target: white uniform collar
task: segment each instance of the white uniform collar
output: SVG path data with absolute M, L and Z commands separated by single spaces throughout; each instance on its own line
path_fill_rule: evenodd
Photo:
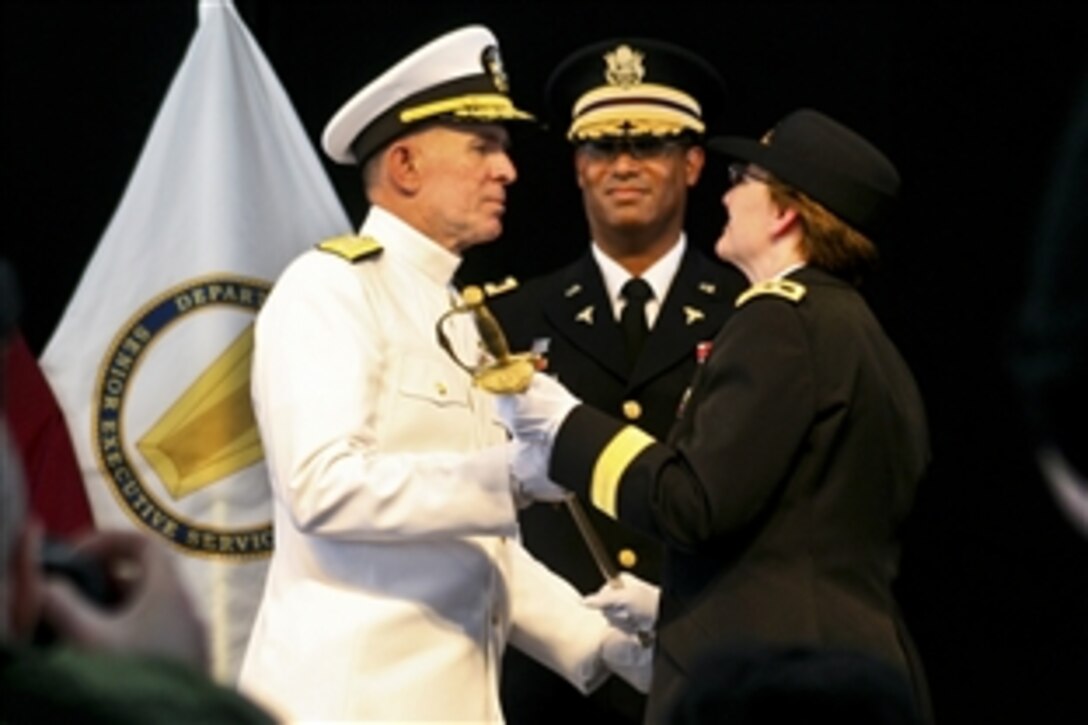
M 650 285 L 655 297 L 647 304 L 647 322 L 652 326 L 662 303 L 679 269 L 686 246 L 686 234 L 682 231 L 676 243 L 640 276 Z M 612 306 L 613 316 L 618 319 L 624 302 L 620 294 L 622 286 L 632 276 L 621 265 L 607 255 L 594 241 L 591 245 L 591 250 L 602 276 L 606 293 Z
M 425 275 L 442 285 L 449 285 L 461 262 L 462 258 L 420 232 L 390 212 L 373 203 L 360 229 L 360 236 L 371 236 L 383 246 L 383 254 L 394 256 L 421 270 Z

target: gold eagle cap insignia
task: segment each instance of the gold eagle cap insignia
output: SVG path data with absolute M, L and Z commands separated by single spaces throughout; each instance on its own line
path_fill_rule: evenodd
M 795 304 L 800 302 L 806 294 L 805 286 L 795 281 L 783 279 L 774 279 L 757 283 L 748 288 L 745 292 L 738 296 L 735 302 L 735 307 L 739 308 L 754 298 L 762 296 L 769 296 L 783 298 Z
M 365 259 L 377 256 L 383 250 L 381 245 L 375 238 L 368 236 L 344 235 L 324 240 L 316 245 L 317 249 L 334 254 L 350 262 L 355 263 Z
M 618 86 L 622 88 L 632 87 L 641 83 L 645 74 L 645 69 L 643 65 L 644 54 L 625 44 L 621 44 L 613 51 L 604 55 L 606 65 L 605 78 L 609 85 Z

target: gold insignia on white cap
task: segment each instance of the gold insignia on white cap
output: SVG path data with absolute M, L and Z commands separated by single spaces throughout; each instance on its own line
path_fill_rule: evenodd
M 447 117 L 452 120 L 490 123 L 533 119 L 531 115 L 515 107 L 508 95 L 509 83 L 499 55 L 497 40 L 490 30 L 480 25 L 472 25 L 445 34 L 411 53 L 368 84 L 341 107 L 328 123 L 322 135 L 322 147 L 332 160 L 346 164 L 358 163 L 386 144 L 410 130 L 413 124 L 440 117 Z
M 492 45 L 485 48 L 482 58 L 484 67 L 490 76 L 497 90 L 501 93 L 509 93 L 509 83 L 497 45 Z

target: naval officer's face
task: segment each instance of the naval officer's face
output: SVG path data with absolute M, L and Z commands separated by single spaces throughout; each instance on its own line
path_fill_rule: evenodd
M 420 153 L 418 159 L 421 182 L 419 194 L 430 235 L 451 249 L 459 252 L 476 244 L 492 241 L 500 235 L 506 204 L 506 187 L 516 179 L 516 170 L 508 154 L 509 136 L 505 128 L 496 124 L 435 125 L 421 132 L 416 139 Z

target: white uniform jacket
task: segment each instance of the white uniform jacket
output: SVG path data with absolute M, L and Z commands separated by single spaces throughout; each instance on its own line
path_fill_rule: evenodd
M 303 254 L 284 271 L 257 317 L 252 392 L 274 492 L 275 548 L 263 598 L 240 675 L 239 687 L 288 720 L 408 720 L 501 722 L 498 698 L 499 658 L 508 639 L 586 691 L 606 677 L 598 653 L 607 624 L 599 612 L 583 606 L 576 591 L 529 556 L 518 541 L 505 438 L 491 401 L 437 344 L 435 323 L 451 307 L 451 279 L 460 259 L 380 208 L 373 207 L 360 232 L 383 245 L 381 253 L 356 262 L 316 249 Z M 463 360 L 474 361 L 480 348 L 471 317 L 455 314 L 444 328 Z

